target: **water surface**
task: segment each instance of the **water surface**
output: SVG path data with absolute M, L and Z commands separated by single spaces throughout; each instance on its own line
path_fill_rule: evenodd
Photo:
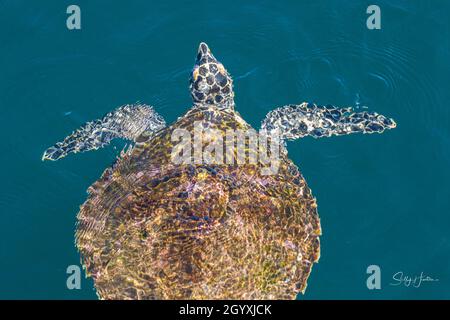
M 67 290 L 66 285 L 66 266 L 79 263 L 79 256 L 74 246 L 76 213 L 86 197 L 86 190 L 114 160 L 124 143 L 119 141 L 102 150 L 74 156 L 53 163 L 40 161 L 43 150 L 89 120 L 96 119 L 119 105 L 139 101 L 153 105 L 168 122 L 174 121 L 191 106 L 188 79 L 199 41 L 205 41 L 234 77 L 237 109 L 247 121 L 257 128 L 266 113 L 278 106 L 305 101 L 342 106 L 354 105 L 394 117 L 399 128 L 381 135 L 356 135 L 318 140 L 308 138 L 288 143 L 290 157 L 297 163 L 317 198 L 323 231 L 321 260 L 313 269 L 304 299 L 327 299 L 366 298 L 371 299 L 450 298 L 449 183 L 450 135 L 449 110 L 450 92 L 449 25 L 450 3 L 446 1 L 378 1 L 382 14 L 382 30 L 366 29 L 367 1 L 251 1 L 241 2 L 205 1 L 169 3 L 162 1 L 130 1 L 124 2 L 76 1 L 82 12 L 82 31 L 69 31 L 66 27 L 66 9 L 72 2 L 43 3 L 15 0 L 2 0 L 0 4 L 0 87 L 1 146 L 0 161 L 2 169 L 0 189 L 0 298 L 96 298 L 91 281 L 83 278 L 81 290 Z M 412 275 L 423 273 L 440 280 L 435 283 L 425 283 L 419 288 L 389 286 L 392 275 L 399 271 Z M 382 272 L 382 290 L 369 291 L 366 286 L 366 267 L 372 264 L 380 265 Z

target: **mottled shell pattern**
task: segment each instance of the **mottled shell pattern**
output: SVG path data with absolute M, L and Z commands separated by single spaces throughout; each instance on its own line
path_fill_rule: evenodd
M 224 133 L 227 129 L 244 130 L 251 128 L 232 107 L 224 108 L 223 103 L 234 103 L 231 79 L 226 71 L 214 61 L 201 61 L 201 55 L 193 70 L 192 83 L 195 106 L 171 125 L 153 135 L 144 132 L 137 140 L 135 146 L 122 154 L 113 167 L 107 169 L 99 180 L 88 189 L 89 196 L 79 211 L 76 240 L 87 275 L 93 278 L 98 295 L 101 299 L 293 299 L 304 290 L 313 264 L 319 257 L 319 238 L 321 231 L 315 198 L 295 164 L 282 153 L 278 173 L 271 175 L 261 175 L 261 164 L 174 164 L 171 155 L 175 143 L 171 138 L 175 129 L 185 129 L 192 133 L 194 124 L 200 121 L 206 126 Z M 199 86 L 204 80 L 209 88 Z M 220 75 L 226 75 L 226 84 Z

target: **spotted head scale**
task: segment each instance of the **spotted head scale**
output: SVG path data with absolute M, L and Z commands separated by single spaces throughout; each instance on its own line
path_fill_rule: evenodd
M 218 61 L 213 55 L 207 44 L 202 42 L 199 46 L 198 52 L 194 67 L 191 74 L 190 81 L 190 87 L 191 95 L 195 104 L 204 104 L 215 105 L 224 108 L 229 108 L 234 109 L 234 99 L 233 82 L 229 74 L 221 62 Z

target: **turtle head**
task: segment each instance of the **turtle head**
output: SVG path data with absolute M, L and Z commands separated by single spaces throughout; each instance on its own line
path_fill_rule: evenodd
M 215 105 L 227 108 L 234 108 L 234 96 L 232 80 L 229 74 L 222 64 L 214 57 L 206 43 L 201 42 L 199 46 L 198 52 L 195 64 L 191 74 L 190 83 L 190 90 L 194 103 Z

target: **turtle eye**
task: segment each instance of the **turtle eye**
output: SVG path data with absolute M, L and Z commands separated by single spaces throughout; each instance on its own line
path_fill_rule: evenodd
M 220 73 L 221 72 L 223 74 L 227 73 L 226 72 L 225 68 L 224 68 L 223 64 L 219 63 L 217 66 Z
M 192 75 L 192 77 L 194 82 L 196 81 L 199 75 L 199 68 L 197 67 L 193 70 Z

